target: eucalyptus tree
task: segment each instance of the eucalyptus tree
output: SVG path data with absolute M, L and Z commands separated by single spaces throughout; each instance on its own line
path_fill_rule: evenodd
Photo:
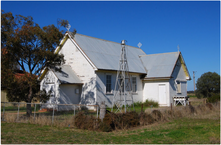
M 44 95 L 39 93 L 40 89 L 38 79 L 37 79 L 41 72 L 45 67 L 52 68 L 61 65 L 64 61 L 64 56 L 53 52 L 60 45 L 60 41 L 64 35 L 64 30 L 60 30 L 61 27 L 65 27 L 69 24 L 67 20 L 60 20 L 57 27 L 52 24 L 41 28 L 38 24 L 34 22 L 31 16 L 26 17 L 21 15 L 12 16 L 14 15 L 10 12 L 6 13 L 3 11 L 1 11 L 1 50 L 2 54 L 1 65 L 2 65 L 1 72 L 1 82 L 4 87 L 6 87 L 7 93 L 7 97 L 9 101 L 24 101 L 28 103 L 32 102 L 33 98 L 38 98 L 42 101 L 48 100 L 48 95 Z M 17 64 L 20 67 L 24 75 L 15 75 L 15 71 L 14 69 Z M 27 103 L 27 115 L 30 116 L 32 112 L 31 111 L 31 105 Z

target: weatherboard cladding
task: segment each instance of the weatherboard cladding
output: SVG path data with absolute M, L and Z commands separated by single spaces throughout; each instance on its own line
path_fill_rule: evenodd
M 52 70 L 56 76 L 62 84 L 82 84 L 82 83 L 78 77 L 74 72 L 71 67 L 72 66 L 67 65 L 63 65 L 59 67 L 61 67 L 61 72 L 57 71 L 56 72 L 53 68 Z
M 89 58 L 93 63 L 95 65 L 97 69 L 104 70 L 112 70 L 117 71 L 119 66 L 119 62 L 121 53 L 121 44 L 119 43 L 109 41 L 79 34 L 75 34 L 74 39 L 79 46 Z M 143 66 L 139 57 L 139 55 L 146 55 L 146 54 L 142 49 L 126 45 L 126 52 L 129 69 L 130 72 L 146 74 L 146 72 Z
M 174 67 L 179 56 L 179 52 L 173 52 L 169 53 L 165 53 L 157 54 L 146 55 L 139 57 L 141 58 L 145 68 L 146 67 L 147 71 L 148 70 L 146 78 L 159 78 L 171 77 L 171 75 L 173 71 Z

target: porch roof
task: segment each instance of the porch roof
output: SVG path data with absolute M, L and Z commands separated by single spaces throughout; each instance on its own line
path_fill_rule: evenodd
M 52 69 L 52 70 L 61 83 L 62 84 L 83 84 L 81 81 L 72 69 L 71 66 L 67 65 L 61 65 L 63 66 L 59 66 L 61 67 L 61 71 L 55 71 L 55 69 Z

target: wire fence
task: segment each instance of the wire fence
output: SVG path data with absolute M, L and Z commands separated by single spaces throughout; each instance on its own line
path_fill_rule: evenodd
M 79 111 L 83 111 L 88 115 L 92 115 L 98 118 L 99 114 L 99 106 L 97 105 L 92 105 L 72 104 L 62 104 L 42 103 L 36 103 L 16 102 L 1 102 L 1 119 L 2 121 L 13 122 L 28 122 L 42 124 L 48 125 L 52 124 L 61 124 L 63 123 L 68 124 L 72 122 L 73 122 L 74 117 Z M 31 116 L 28 117 L 26 111 L 27 113 L 27 104 L 31 104 Z

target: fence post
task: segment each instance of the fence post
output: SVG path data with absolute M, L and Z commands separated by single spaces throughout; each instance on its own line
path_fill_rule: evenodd
M 105 116 L 106 112 L 106 108 L 105 101 L 103 102 L 101 102 L 100 107 L 100 116 L 99 117 L 102 121 L 103 123 L 103 119 Z
M 34 119 L 35 121 L 35 117 L 36 109 L 36 105 L 35 103 L 34 115 Z
M 173 114 L 172 104 L 171 102 L 171 118 Z
M 18 109 L 17 118 L 17 122 L 19 119 L 19 107 L 20 103 L 18 101 Z
M 3 120 L 5 120 L 4 116 L 5 112 L 5 103 L 4 101 L 3 112 Z
M 75 104 L 74 106 L 74 117 L 75 115 Z
M 97 119 L 98 117 L 98 112 L 99 106 L 97 104 Z
M 52 120 L 52 124 L 53 126 L 54 114 L 54 103 L 53 106 L 53 111 Z

